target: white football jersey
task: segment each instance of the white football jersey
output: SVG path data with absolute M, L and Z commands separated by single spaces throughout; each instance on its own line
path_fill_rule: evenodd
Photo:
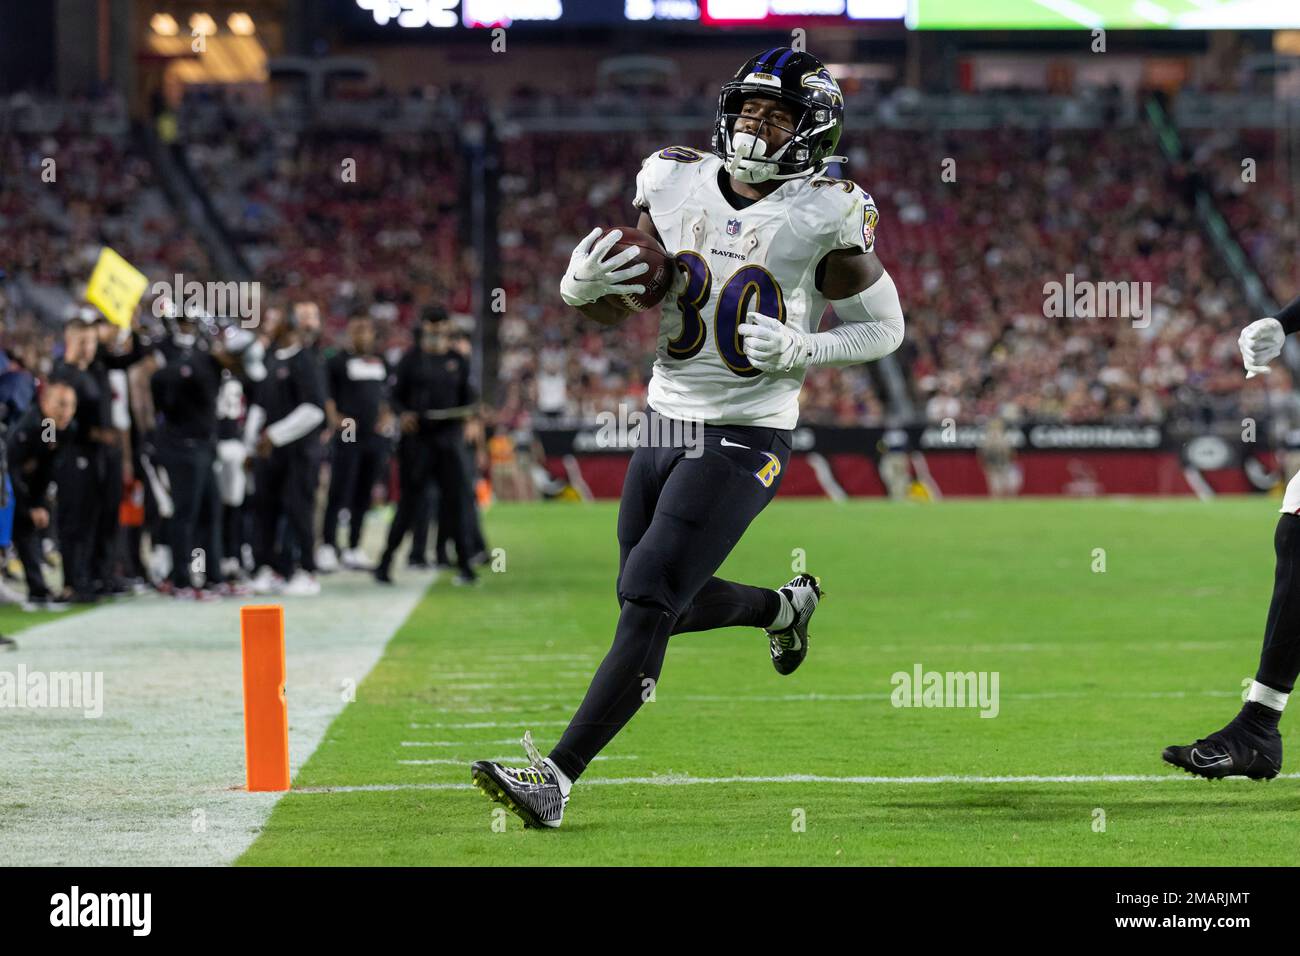
M 647 157 L 637 177 L 636 207 L 649 212 L 664 246 L 687 277 L 685 292 L 664 298 L 655 365 L 648 391 L 649 404 L 661 414 L 678 419 L 790 429 L 798 423 L 798 398 L 805 372 L 771 373 L 755 370 L 744 354 L 738 328 L 750 310 L 772 316 L 805 332 L 816 332 L 827 303 L 814 284 L 817 265 L 828 252 L 841 248 L 872 252 L 878 213 L 873 199 L 851 181 L 816 177 L 787 180 L 771 194 L 738 211 L 722 193 L 718 181 L 721 159 L 688 147 L 671 146 Z

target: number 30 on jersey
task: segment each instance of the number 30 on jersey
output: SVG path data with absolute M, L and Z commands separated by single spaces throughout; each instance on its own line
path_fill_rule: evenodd
M 748 378 L 760 374 L 744 354 L 738 328 L 750 310 L 774 317 L 783 324 L 786 320 L 782 292 L 775 278 L 762 266 L 751 264 L 740 268 L 728 278 L 720 293 L 714 312 L 713 323 L 716 349 L 728 369 L 736 375 Z M 707 332 L 703 310 L 711 299 L 713 278 L 707 263 L 698 252 L 688 250 L 676 254 L 675 263 L 687 276 L 687 286 L 676 299 L 683 319 L 681 333 L 666 344 L 669 357 L 681 360 L 692 358 L 702 349 Z

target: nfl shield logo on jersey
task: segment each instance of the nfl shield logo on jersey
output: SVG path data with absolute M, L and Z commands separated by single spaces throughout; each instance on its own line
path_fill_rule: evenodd
M 738 235 L 741 227 L 741 223 L 739 219 L 728 219 L 726 227 L 726 232 L 729 237 L 734 237 Z

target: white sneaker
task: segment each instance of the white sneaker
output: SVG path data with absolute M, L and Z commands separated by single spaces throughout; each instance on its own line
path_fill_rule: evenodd
M 330 544 L 322 544 L 317 547 L 315 554 L 315 563 L 319 573 L 332 573 L 338 571 L 340 566 L 337 550 Z
M 341 557 L 341 561 L 344 568 L 351 570 L 357 570 L 368 571 L 373 569 L 373 565 L 362 550 L 358 548 L 344 549 Z
M 284 585 L 284 579 L 273 571 L 267 566 L 261 566 L 249 583 L 254 594 L 260 595 L 278 593 Z
M 0 604 L 10 604 L 21 605 L 26 602 L 27 598 L 12 587 L 2 578 L 0 578 Z
M 315 577 L 300 568 L 281 588 L 279 593 L 285 596 L 317 596 L 321 590 L 321 586 Z

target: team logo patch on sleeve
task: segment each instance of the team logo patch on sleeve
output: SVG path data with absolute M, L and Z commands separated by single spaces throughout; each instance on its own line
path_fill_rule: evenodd
M 872 251 L 874 244 L 874 235 L 876 226 L 878 222 L 878 211 L 872 202 L 864 203 L 863 236 L 866 251 Z

